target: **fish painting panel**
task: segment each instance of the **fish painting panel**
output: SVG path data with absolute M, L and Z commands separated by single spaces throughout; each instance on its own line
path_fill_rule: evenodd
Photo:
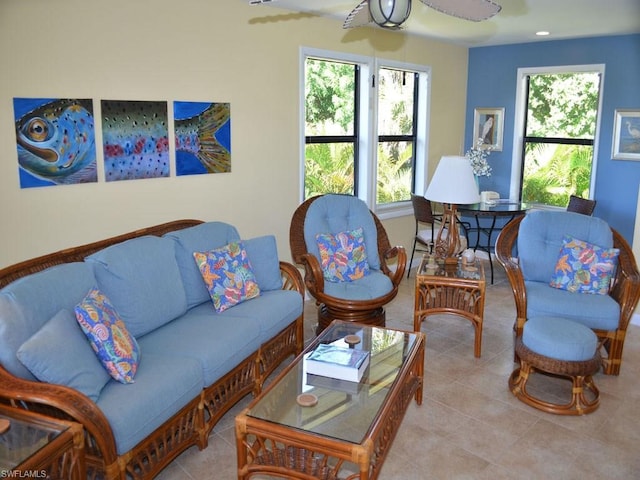
M 101 100 L 101 108 L 103 139 L 103 148 L 105 171 L 105 178 L 107 182 L 124 180 L 169 177 L 169 155 L 167 102 L 161 101 L 131 101 Z
M 174 120 L 176 159 L 176 172 L 177 176 L 212 173 L 222 173 L 231 171 L 231 144 L 230 103 L 184 102 L 175 101 L 174 106 Z
M 24 188 L 68 184 L 97 182 L 95 135 L 95 124 L 93 112 L 93 103 L 91 99 L 13 98 L 19 170 L 20 186 Z

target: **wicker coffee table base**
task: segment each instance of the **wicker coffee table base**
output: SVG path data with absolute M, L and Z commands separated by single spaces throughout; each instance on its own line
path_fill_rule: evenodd
M 598 371 L 601 365 L 601 358 L 597 351 L 592 359 L 581 361 L 565 361 L 555 359 L 538 354 L 527 348 L 519 338 L 516 344 L 516 353 L 520 360 L 520 366 L 513 371 L 509 379 L 509 387 L 512 393 L 521 401 L 537 409 L 550 413 L 562 415 L 583 415 L 595 411 L 599 405 L 599 391 L 593 380 L 592 375 Z M 544 400 L 531 394 L 527 388 L 527 384 L 532 374 L 537 371 L 546 374 L 569 378 L 572 382 L 572 393 L 570 401 L 564 405 Z

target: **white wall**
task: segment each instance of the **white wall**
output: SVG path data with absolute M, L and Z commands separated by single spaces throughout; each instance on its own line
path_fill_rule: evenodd
M 442 154 L 458 152 L 463 136 L 468 53 L 465 48 L 375 29 L 342 30 L 340 21 L 292 13 L 270 7 L 251 7 L 241 0 L 112 0 L 105 2 L 86 0 L 1 0 L 0 11 L 0 267 L 49 252 L 169 220 L 184 218 L 227 221 L 235 225 L 244 237 L 275 233 L 282 258 L 290 258 L 288 243 L 289 220 L 299 201 L 299 48 L 304 46 L 369 55 L 432 66 L 433 73 L 430 142 L 430 172 Z M 231 102 L 232 173 L 176 177 L 165 178 L 104 183 L 101 152 L 98 152 L 99 183 L 20 189 L 12 102 L 14 97 L 94 98 L 95 118 L 99 118 L 100 99 L 185 101 Z M 385 221 L 393 243 L 411 246 L 413 216 Z M 96 139 L 99 148 L 102 130 L 96 121 Z

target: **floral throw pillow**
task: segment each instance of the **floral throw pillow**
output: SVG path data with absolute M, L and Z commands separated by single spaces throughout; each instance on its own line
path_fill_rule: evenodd
M 129 333 L 124 323 L 107 297 L 98 288 L 93 288 L 75 308 L 76 319 L 88 339 L 91 346 L 104 367 L 114 379 L 122 383 L 133 383 L 138 366 L 140 353 L 138 344 L 134 337 Z
M 205 252 L 194 252 L 193 255 L 212 299 L 215 310 L 219 313 L 237 304 L 260 295 L 260 290 L 242 241 L 230 243 L 224 247 Z
M 363 229 L 359 227 L 354 230 L 342 232 L 335 234 L 320 234 L 316 235 L 316 240 L 319 250 L 324 279 L 331 282 L 348 282 L 360 279 L 369 273 L 369 266 L 365 247 Z
M 605 248 L 565 235 L 563 239 L 563 246 L 560 251 L 550 285 L 555 288 L 568 290 L 569 292 L 608 295 L 612 277 L 616 269 L 619 249 L 613 248 Z

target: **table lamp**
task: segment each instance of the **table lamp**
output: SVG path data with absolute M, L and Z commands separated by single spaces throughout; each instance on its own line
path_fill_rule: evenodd
M 444 211 L 442 220 L 435 244 L 435 255 L 445 259 L 445 264 L 457 264 L 457 254 L 460 250 L 460 242 L 457 215 L 457 204 L 472 204 L 480 201 L 480 196 L 471 165 L 468 158 L 460 156 L 443 156 L 440 161 L 424 196 L 428 200 L 443 203 Z

